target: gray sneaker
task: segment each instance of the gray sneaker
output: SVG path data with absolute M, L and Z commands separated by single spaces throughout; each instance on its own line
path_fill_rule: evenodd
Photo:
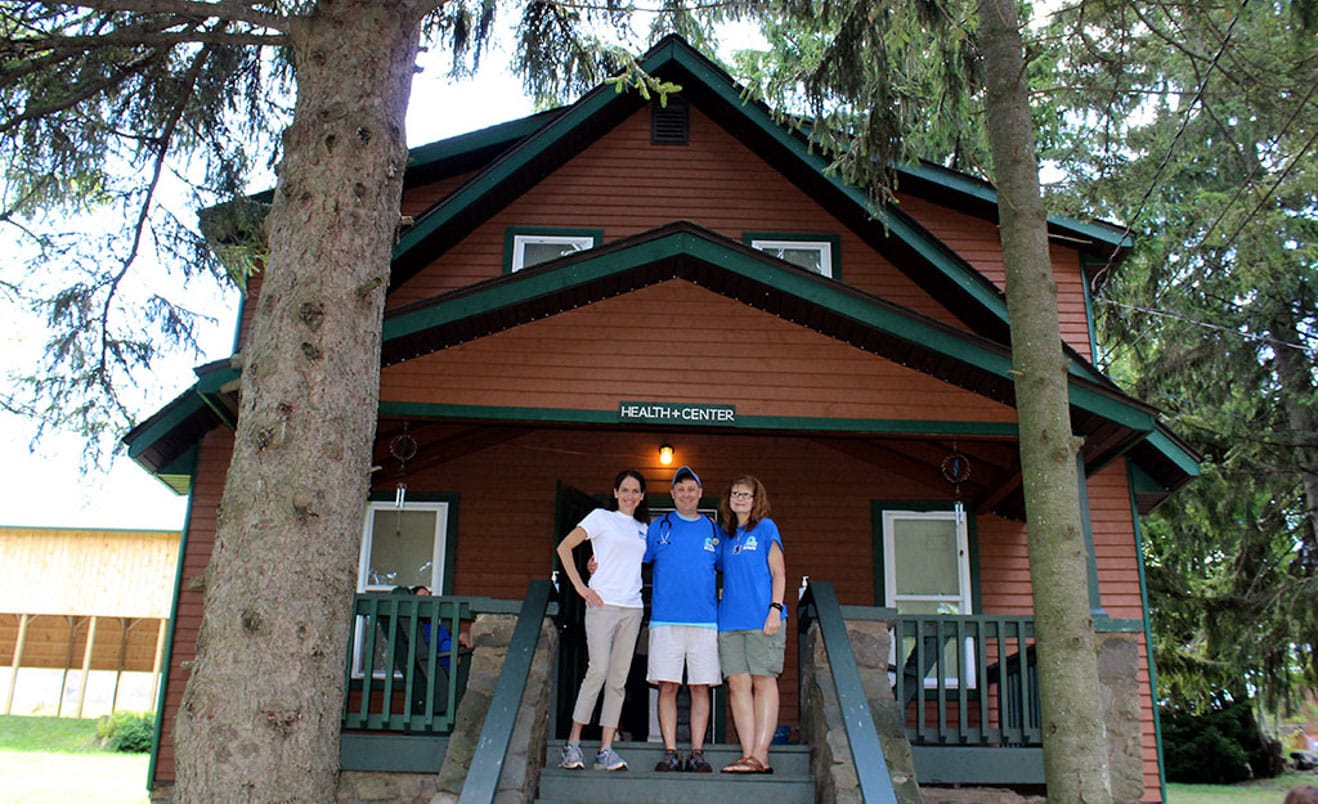
M 561 756 L 560 767 L 566 769 L 580 769 L 584 768 L 584 758 L 580 746 L 575 744 L 565 743 L 561 750 Z
M 598 751 L 594 765 L 594 770 L 605 770 L 609 771 L 626 770 L 628 766 L 625 760 L 622 759 L 612 747 Z

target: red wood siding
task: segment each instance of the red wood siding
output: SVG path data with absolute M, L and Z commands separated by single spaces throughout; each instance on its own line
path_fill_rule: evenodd
M 679 280 L 674 280 L 522 326 L 385 369 L 382 374 L 382 400 L 494 406 L 615 410 L 622 399 L 736 403 L 740 415 L 962 421 L 1015 422 L 1014 410 Z
M 1135 539 L 1125 461 L 1117 461 L 1089 478 L 1087 486 L 1102 607 L 1110 617 L 1121 619 L 1142 619 L 1144 615 L 1139 573 L 1139 559 Z
M 745 146 L 694 108 L 691 115 L 691 145 L 682 147 L 650 145 L 649 110 L 637 112 L 481 226 L 390 298 L 390 306 L 424 299 L 497 275 L 502 271 L 505 229 L 513 225 L 604 229 L 606 242 L 633 235 L 676 220 L 691 220 L 739 241 L 745 231 L 837 234 L 841 235 L 842 281 L 951 324 L 957 323 L 936 301 L 839 223 Z
M 899 194 L 900 207 L 998 286 L 1005 289 L 1005 272 L 996 225 L 992 223 L 918 197 Z M 1058 295 L 1059 315 L 1063 339 L 1085 357 L 1091 358 L 1092 354 L 1084 291 L 1084 279 L 1077 250 L 1050 242 L 1050 252 Z
M 203 595 L 194 584 L 203 574 L 209 562 L 214 544 L 217 511 L 222 497 L 224 480 L 229 463 L 233 441 L 231 431 L 218 427 L 202 441 L 200 460 L 192 494 L 191 513 L 186 536 L 186 550 L 182 568 L 181 589 L 169 666 L 161 735 L 154 784 L 175 779 L 175 756 L 172 738 L 174 721 L 180 707 L 182 694 L 189 675 L 187 668 L 196 656 L 196 642 L 202 615 Z

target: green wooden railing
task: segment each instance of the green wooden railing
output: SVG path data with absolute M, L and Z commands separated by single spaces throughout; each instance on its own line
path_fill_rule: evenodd
M 863 801 L 878 804 L 896 803 L 897 797 L 886 761 L 873 761 L 884 756 L 847 632 L 845 622 L 832 583 L 815 581 L 806 589 L 798 608 L 798 632 L 804 636 L 812 623 L 817 623 L 828 657 L 833 682 L 836 689 Z M 798 655 L 805 656 L 806 652 L 803 648 Z
M 473 617 L 469 601 L 461 598 L 421 597 L 400 593 L 363 593 L 354 597 L 353 629 L 345 664 L 345 706 L 342 725 L 345 729 L 445 733 L 452 731 L 457 705 L 465 689 L 471 651 L 459 648 L 458 637 L 462 620 Z M 441 627 L 451 635 L 451 649 L 442 652 L 437 649 Z
M 896 615 L 893 631 L 896 659 L 889 671 L 895 698 L 905 708 L 908 736 L 913 744 L 1035 746 L 1042 744 L 1033 617 L 938 615 Z

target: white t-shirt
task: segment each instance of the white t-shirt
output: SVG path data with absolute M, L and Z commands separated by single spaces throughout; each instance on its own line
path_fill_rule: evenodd
M 597 592 L 606 604 L 626 608 L 643 608 L 641 592 L 642 583 L 641 566 L 646 549 L 647 526 L 628 515 L 600 508 L 594 510 L 578 524 L 587 532 L 598 566 L 588 585 Z

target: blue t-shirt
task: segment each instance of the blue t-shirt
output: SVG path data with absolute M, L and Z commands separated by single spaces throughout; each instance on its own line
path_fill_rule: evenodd
M 720 631 L 758 630 L 763 628 L 772 600 L 772 578 L 768 561 L 771 545 L 775 543 L 782 549 L 782 541 L 777 527 L 772 519 L 763 519 L 749 532 L 739 526 L 734 537 L 719 540 L 718 567 L 723 573 L 723 592 L 718 611 L 718 627 Z M 786 620 L 786 609 L 780 615 Z
M 718 610 L 715 566 L 721 533 L 708 516 L 700 515 L 688 521 L 674 510 L 651 523 L 647 533 L 647 548 L 643 561 L 654 563 L 651 626 L 683 625 L 717 628 Z
M 435 645 L 436 652 L 443 655 L 439 656 L 438 663 L 446 672 L 450 670 L 450 658 L 452 647 L 452 637 L 450 631 L 442 624 L 438 624 L 438 630 L 439 638 Z M 431 622 L 422 622 L 421 626 L 423 638 L 426 644 L 431 644 Z

